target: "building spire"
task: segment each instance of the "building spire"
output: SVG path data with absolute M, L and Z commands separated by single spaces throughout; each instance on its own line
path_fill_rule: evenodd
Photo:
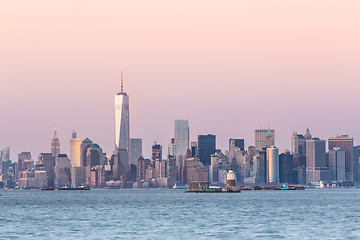
M 269 125 L 267 133 L 268 134 L 266 135 L 271 137 L 272 135 L 270 125 Z
M 121 68 L 121 93 L 123 93 L 123 71 Z
M 57 137 L 57 131 L 55 129 L 54 135 L 54 139 L 58 138 Z

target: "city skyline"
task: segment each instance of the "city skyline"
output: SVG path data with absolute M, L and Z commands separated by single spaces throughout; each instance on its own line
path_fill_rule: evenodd
M 70 9 L 66 3 L 52 3 L 36 0 L 30 3 L 2 2 L 0 10 L 0 17 L 3 34 L 0 61 L 2 68 L 0 75 L 3 90 L 0 99 L 2 110 L 0 149 L 10 146 L 14 154 L 30 150 L 34 156 L 43 151 L 56 129 L 64 152 L 69 154 L 69 140 L 72 130 L 76 130 L 81 138 L 89 137 L 101 145 L 108 154 L 112 153 L 114 142 L 114 125 L 113 96 L 119 91 L 120 69 L 124 69 L 127 93 L 131 96 L 131 138 L 143 138 L 144 156 L 150 156 L 151 144 L 155 140 L 165 148 L 173 134 L 173 120 L 186 118 L 190 123 L 190 141 L 196 140 L 198 135 L 211 133 L 217 136 L 217 148 L 226 149 L 228 138 L 243 138 L 247 147 L 254 142 L 253 129 L 270 126 L 276 130 L 276 143 L 280 149 L 291 149 L 289 137 L 293 131 L 302 132 L 309 127 L 314 135 L 324 139 L 341 134 L 348 134 L 354 137 L 354 145 L 359 144 L 360 128 L 356 111 L 356 99 L 360 76 L 360 71 L 357 65 L 360 56 L 359 35 L 354 29 L 359 29 L 358 13 L 359 1 L 349 1 L 342 3 L 331 1 L 301 1 L 283 2 L 269 1 L 260 5 L 253 2 L 230 1 L 227 5 L 213 2 L 195 2 L 185 1 L 173 5 L 165 1 L 142 2 L 146 9 L 133 4 L 110 0 L 106 6 L 94 1 L 77 1 Z M 94 18 L 95 11 L 102 17 Z

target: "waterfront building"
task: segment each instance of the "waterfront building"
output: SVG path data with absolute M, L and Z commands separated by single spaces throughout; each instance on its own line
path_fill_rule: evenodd
M 266 153 L 267 159 L 266 163 L 267 167 L 267 183 L 272 184 L 278 184 L 279 182 L 279 150 L 276 146 L 272 146 L 267 148 L 267 155 Z
M 129 172 L 129 162 L 128 157 L 129 155 L 125 148 L 117 148 L 113 156 L 113 164 L 114 162 L 113 169 L 113 178 L 116 180 L 120 180 L 121 176 Z
M 204 165 L 198 158 L 184 158 L 183 171 L 184 171 L 182 175 L 183 177 L 183 185 L 188 184 L 193 181 L 208 181 L 209 175 L 209 167 Z
M 229 172 L 227 174 L 227 182 L 226 186 L 229 187 L 235 187 L 236 185 L 236 175 L 233 169 L 230 166 Z
M 38 165 L 40 166 L 44 166 L 44 169 L 46 173 L 47 187 L 54 187 L 54 159 L 52 153 L 40 153 L 38 159 Z M 42 172 L 38 174 L 40 175 L 38 176 L 42 176 Z
M 71 186 L 74 187 L 85 186 L 86 184 L 86 167 L 84 166 L 81 166 L 77 167 L 71 167 Z
M 70 155 L 71 167 L 78 167 L 82 166 L 81 163 L 81 148 L 82 140 L 81 138 L 77 138 L 77 135 L 75 131 L 73 131 L 72 136 L 72 137 L 70 140 Z
M 175 184 L 177 180 L 177 171 L 176 158 L 174 156 L 168 155 L 167 166 L 167 173 L 166 175 L 167 179 L 167 183 L 169 187 L 173 187 Z
M 306 184 L 312 183 L 313 182 L 328 181 L 330 178 L 330 172 L 329 168 L 326 167 L 326 153 L 325 148 L 326 142 L 325 140 L 321 140 L 318 138 L 314 138 L 310 140 L 306 140 Z
M 342 181 L 346 180 L 345 168 L 346 156 L 346 151 L 340 148 L 334 148 L 333 150 L 329 150 L 328 156 L 329 164 L 331 179 L 333 181 Z
M 70 168 L 70 160 L 66 154 L 59 154 L 55 161 L 55 165 L 54 169 L 55 175 L 55 186 L 62 187 L 71 185 Z
M 130 141 L 130 164 L 134 164 L 136 165 L 138 158 L 142 156 L 142 139 L 140 138 L 131 138 Z
M 130 128 L 129 123 L 130 125 L 129 116 L 129 96 L 123 90 L 123 75 L 121 72 L 121 92 L 116 94 L 115 99 L 115 133 L 116 149 L 121 148 L 125 148 L 125 149 L 129 154 L 130 134 Z
M 268 130 L 264 129 L 259 129 L 255 130 L 255 147 L 258 152 L 264 148 L 269 147 L 275 145 L 275 130 L 270 129 L 270 126 Z
M 57 157 L 60 153 L 60 142 L 57 136 L 57 132 L 55 130 L 54 134 L 54 138 L 52 139 L 51 146 L 51 153 L 54 159 L 57 158 Z
M 288 150 L 284 150 L 282 154 L 280 154 L 279 159 L 279 175 L 280 183 L 287 183 L 291 184 L 294 183 L 293 176 L 293 155 L 289 153 L 291 152 Z
M 37 169 L 34 170 L 34 176 L 33 181 L 30 182 L 30 184 L 32 187 L 39 188 L 54 187 L 50 185 L 49 184 L 48 175 L 46 169 L 45 171 L 45 167 L 41 165 L 42 166 L 37 166 Z M 51 152 L 50 155 L 52 158 Z
M 253 166 L 254 175 L 257 181 L 257 184 L 261 185 L 265 185 L 267 177 L 267 153 L 266 148 L 264 148 L 256 153 L 258 154 L 252 158 L 255 159 L 256 159 L 256 165 L 254 166 L 253 164 Z M 254 168 L 255 166 L 257 168 L 254 169 Z
M 209 168 L 209 182 L 210 184 L 219 182 L 218 181 L 218 177 L 219 163 L 218 165 L 219 159 L 219 155 L 216 153 L 211 155 L 211 164 Z
M 176 154 L 175 156 L 181 155 L 184 156 L 189 148 L 189 131 L 188 120 L 175 120 L 174 143 L 176 146 Z
M 333 150 L 335 148 L 340 148 L 344 150 L 345 150 L 345 174 L 346 180 L 351 181 L 355 180 L 354 179 L 354 166 L 353 149 L 354 145 L 353 144 L 353 138 L 348 136 L 349 135 L 343 135 L 335 137 L 329 138 L 328 143 L 329 150 Z
M 360 146 L 355 146 L 353 149 L 354 158 L 353 162 L 354 160 L 354 182 L 360 183 L 360 173 L 359 175 L 360 169 Z
M 209 134 L 207 135 L 199 135 L 198 138 L 198 157 L 199 157 L 201 162 L 205 165 L 210 165 L 211 163 L 211 155 L 215 153 L 216 151 L 216 136 L 214 135 Z

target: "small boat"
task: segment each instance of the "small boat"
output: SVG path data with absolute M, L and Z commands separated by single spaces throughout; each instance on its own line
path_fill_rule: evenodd
M 67 190 L 71 191 L 76 190 L 90 190 L 90 187 L 80 186 L 78 187 L 60 187 L 56 190 Z
M 177 185 L 175 182 L 175 186 L 174 184 L 173 189 L 188 189 L 188 186 L 187 185 L 183 186 Z
M 54 188 L 50 187 L 46 188 L 41 188 L 42 191 L 47 191 L 56 190 Z
M 90 187 L 80 186 L 81 187 L 78 187 L 74 190 L 90 190 Z

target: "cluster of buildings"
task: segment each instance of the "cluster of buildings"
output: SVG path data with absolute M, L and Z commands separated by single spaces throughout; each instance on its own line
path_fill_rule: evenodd
M 129 97 L 123 90 L 123 84 L 121 84 L 121 92 L 115 95 L 115 148 L 111 156 L 107 156 L 99 145 L 87 138 L 81 139 L 73 132 L 70 142 L 70 156 L 60 153 L 60 142 L 56 134 L 52 140 L 50 152 L 40 153 L 36 160 L 33 160 L 30 152 L 19 153 L 17 162 L 10 161 L 10 147 L 1 150 L 0 173 L 0 187 L 34 188 L 57 187 L 70 187 L 89 186 L 94 188 L 147 187 L 168 187 L 188 185 L 192 182 L 207 182 L 215 186 L 225 186 L 229 169 L 233 169 L 236 174 L 236 185 L 251 186 L 276 186 L 284 183 L 303 185 L 316 185 L 322 183 L 345 186 L 354 185 L 360 182 L 359 165 L 359 156 L 360 146 L 354 146 L 353 138 L 346 135 L 329 138 L 328 141 L 311 136 L 309 129 L 303 134 L 294 133 L 291 137 L 291 149 L 280 152 L 276 146 L 274 129 L 255 129 L 255 145 L 245 147 L 245 140 L 240 138 L 236 139 L 229 139 L 229 148 L 223 151 L 216 148 L 216 136 L 211 134 L 199 135 L 196 142 L 190 142 L 189 122 L 185 120 L 175 120 L 174 133 L 168 144 L 167 155 L 163 151 L 163 146 L 156 143 L 152 146 L 152 154 L 150 158 L 144 158 L 142 152 L 142 139 L 136 138 L 130 138 L 129 103 Z

